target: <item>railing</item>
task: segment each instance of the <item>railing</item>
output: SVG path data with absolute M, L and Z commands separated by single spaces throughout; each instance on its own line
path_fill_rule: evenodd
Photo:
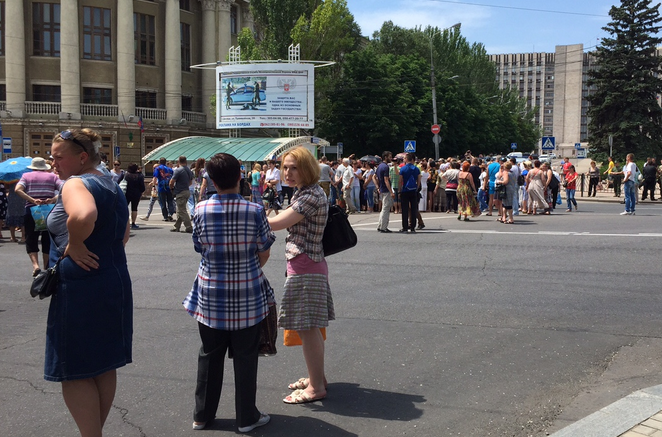
M 194 123 L 205 124 L 206 122 L 206 114 L 197 112 L 187 111 L 182 111 L 182 116 L 186 121 L 190 123 Z
M 144 119 L 159 120 L 166 120 L 167 113 L 166 109 L 147 108 L 136 107 L 136 116 L 141 117 Z
M 51 102 L 45 102 L 25 101 L 25 112 L 29 114 L 35 114 L 58 115 L 61 111 L 61 103 Z
M 81 104 L 80 107 L 81 115 L 85 116 L 106 117 L 118 117 L 118 105 L 96 104 Z

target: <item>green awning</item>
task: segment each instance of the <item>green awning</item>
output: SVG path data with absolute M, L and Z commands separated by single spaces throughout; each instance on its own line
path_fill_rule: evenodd
M 329 146 L 328 141 L 319 138 L 319 143 L 312 143 L 312 137 L 308 136 L 293 138 L 226 138 L 194 136 L 173 140 L 159 147 L 143 157 L 142 162 L 157 161 L 162 157 L 170 161 L 175 161 L 181 156 L 185 156 L 190 163 L 201 157 L 207 159 L 218 153 L 228 153 L 245 162 L 265 161 L 281 155 L 286 151 L 297 146 L 306 146 L 317 157 L 316 151 L 318 146 Z

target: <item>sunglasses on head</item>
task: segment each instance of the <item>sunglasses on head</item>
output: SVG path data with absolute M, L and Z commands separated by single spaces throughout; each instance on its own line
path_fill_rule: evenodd
M 85 146 L 78 140 L 76 139 L 71 131 L 67 130 L 60 133 L 60 137 L 65 140 L 71 141 L 78 145 L 79 146 L 85 151 L 87 150 Z

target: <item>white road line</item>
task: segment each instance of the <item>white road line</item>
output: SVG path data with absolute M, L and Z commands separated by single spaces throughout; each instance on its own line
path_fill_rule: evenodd
M 631 234 L 619 233 L 602 233 L 580 232 L 548 231 L 538 231 L 534 232 L 530 231 L 520 231 L 522 232 L 510 231 L 482 230 L 452 229 L 427 229 L 417 231 L 418 234 L 433 234 L 446 233 L 469 234 L 520 235 L 549 236 L 562 236 L 585 237 L 630 237 L 653 238 L 662 238 L 662 233 L 635 233 Z M 372 231 L 367 229 L 356 229 L 360 231 Z M 397 232 L 393 232 L 393 234 L 398 234 Z

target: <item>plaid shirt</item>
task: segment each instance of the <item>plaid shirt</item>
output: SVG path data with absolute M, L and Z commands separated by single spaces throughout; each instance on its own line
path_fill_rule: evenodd
M 190 292 L 183 303 L 187 311 L 198 321 L 214 329 L 227 330 L 239 330 L 254 326 L 267 316 L 269 304 L 275 304 L 273 291 L 260 266 L 257 253 L 268 250 L 276 239 L 268 223 L 263 206 L 246 201 L 238 193 L 225 195 L 213 195 L 210 199 L 197 203 L 193 220 L 193 239 L 194 247 L 202 256 L 196 279 Z
M 321 262 L 324 258 L 322 239 L 328 216 L 328 202 L 323 190 L 318 184 L 302 187 L 294 194 L 291 204 L 292 209 L 305 217 L 302 220 L 287 229 L 289 233 L 286 239 L 286 258 L 289 260 L 303 253 L 307 254 L 312 261 L 317 262 Z

